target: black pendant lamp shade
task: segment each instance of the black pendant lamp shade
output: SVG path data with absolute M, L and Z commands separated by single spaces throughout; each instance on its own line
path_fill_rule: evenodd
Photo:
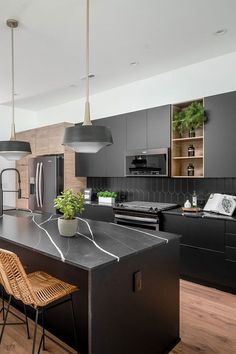
M 65 129 L 63 145 L 67 145 L 75 151 L 81 153 L 96 153 L 104 147 L 113 144 L 112 136 L 110 131 L 107 127 L 103 126 L 85 125 L 76 125 Z
M 0 141 L 0 156 L 5 158 L 8 160 L 12 161 L 19 160 L 30 154 L 31 154 L 31 150 L 30 143 L 28 142 L 14 140 L 10 140 L 8 141 Z
M 84 121 L 82 125 L 79 124 L 65 129 L 63 144 L 69 147 L 75 151 L 81 153 L 96 153 L 104 147 L 113 144 L 113 141 L 111 131 L 107 127 L 103 126 L 93 126 L 91 122 L 90 115 L 89 90 L 89 26 L 89 0 L 86 0 L 87 5 L 86 8 L 86 95 L 85 110 Z
M 16 140 L 15 129 L 15 114 L 14 93 L 15 95 L 14 86 L 14 34 L 14 29 L 18 27 L 18 21 L 13 19 L 9 19 L 6 23 L 7 25 L 11 30 L 11 50 L 12 48 L 11 55 L 12 77 L 12 116 L 11 135 L 11 139 L 7 141 L 0 141 L 0 156 L 5 158 L 8 160 L 12 161 L 19 160 L 30 154 L 31 154 L 31 148 L 29 142 L 19 141 Z

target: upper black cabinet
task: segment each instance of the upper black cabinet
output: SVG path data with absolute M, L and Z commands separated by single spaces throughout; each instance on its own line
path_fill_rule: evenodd
M 148 112 L 145 110 L 134 112 L 127 114 L 127 151 L 131 150 L 146 149 L 147 147 L 147 113 Z
M 236 143 L 235 144 L 236 121 L 235 113 L 236 111 L 236 92 L 232 92 L 208 97 L 204 101 L 204 105 L 209 117 L 208 121 L 205 127 L 205 177 L 236 177 L 235 149 Z
M 166 148 L 170 147 L 170 123 L 171 111 L 170 113 L 171 106 L 169 105 L 159 107 L 147 110 L 147 148 L 150 149 L 162 148 Z
M 163 106 L 151 109 L 135 112 L 127 114 L 127 150 L 153 149 L 162 148 L 166 148 L 170 147 L 170 105 L 165 105 L 167 106 Z

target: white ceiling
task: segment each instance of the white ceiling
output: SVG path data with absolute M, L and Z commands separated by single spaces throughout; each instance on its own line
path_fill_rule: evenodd
M 91 80 L 92 94 L 148 77 L 190 64 L 228 53 L 236 50 L 236 0 L 91 0 L 91 72 L 97 76 Z M 79 79 L 85 74 L 85 0 L 0 0 L 0 103 L 9 104 L 11 85 L 10 62 L 10 30 L 4 25 L 7 18 L 17 18 L 20 22 L 20 26 L 15 31 L 15 43 L 16 99 L 16 106 L 31 110 L 39 110 L 54 105 L 67 102 L 84 96 L 85 82 Z M 222 28 L 228 28 L 227 34 L 222 36 L 212 35 L 215 31 Z M 132 61 L 138 61 L 139 65 L 129 66 Z

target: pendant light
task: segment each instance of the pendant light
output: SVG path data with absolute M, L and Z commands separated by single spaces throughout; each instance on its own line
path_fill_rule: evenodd
M 0 141 L 0 156 L 12 161 L 19 160 L 23 158 L 29 154 L 31 154 L 31 148 L 29 143 L 28 142 L 20 141 L 16 140 L 15 131 L 15 118 L 14 95 L 14 29 L 18 27 L 18 21 L 17 21 L 13 19 L 9 19 L 6 23 L 9 28 L 11 28 L 11 52 L 12 74 L 12 117 L 11 132 L 11 136 L 10 140 L 6 141 Z
M 103 126 L 93 126 L 91 122 L 90 113 L 89 90 L 89 0 L 87 0 L 86 15 L 87 20 L 86 21 L 86 95 L 85 110 L 84 121 L 82 125 L 76 125 L 65 129 L 63 145 L 65 145 L 69 147 L 75 151 L 81 153 L 96 153 L 104 147 L 113 144 L 111 132 L 107 127 Z

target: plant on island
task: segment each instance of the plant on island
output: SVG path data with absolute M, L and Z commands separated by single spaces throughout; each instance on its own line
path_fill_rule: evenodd
M 71 189 L 63 191 L 55 200 L 54 198 L 54 207 L 60 211 L 63 215 L 63 219 L 68 220 L 73 220 L 76 216 L 78 213 L 82 213 L 84 209 L 84 202 L 85 204 L 84 194 L 80 192 L 75 194 Z

